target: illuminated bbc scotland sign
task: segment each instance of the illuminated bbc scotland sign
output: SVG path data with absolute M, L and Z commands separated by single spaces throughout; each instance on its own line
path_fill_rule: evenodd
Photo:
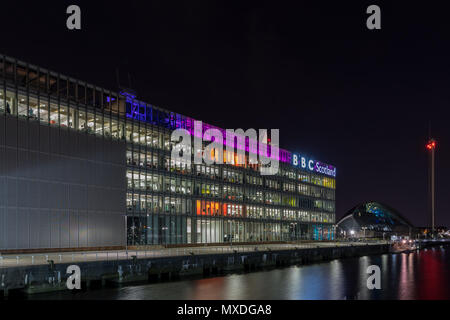
M 336 168 L 330 165 L 314 160 L 308 159 L 297 154 L 292 154 L 292 160 L 291 162 L 293 166 L 302 168 L 303 169 L 322 174 L 334 177 L 336 177 Z

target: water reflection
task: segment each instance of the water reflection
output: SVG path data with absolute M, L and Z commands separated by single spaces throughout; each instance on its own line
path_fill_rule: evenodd
M 127 300 L 150 299 L 237 300 L 261 300 L 272 299 L 276 300 L 361 299 L 450 299 L 450 278 L 448 274 L 450 267 L 450 256 L 447 248 L 400 254 L 364 257 L 338 260 L 317 264 L 244 274 L 236 274 L 223 277 L 163 283 L 117 289 L 107 289 L 76 294 L 64 293 L 36 296 L 32 299 L 123 299 Z M 367 285 L 367 267 L 371 265 L 378 265 L 381 269 L 382 290 L 368 290 Z
M 418 267 L 419 271 L 417 275 L 418 280 L 417 284 L 418 288 L 418 293 L 417 297 L 420 299 L 441 299 L 441 297 L 449 295 L 449 280 L 448 273 L 450 269 L 449 260 L 447 256 L 440 250 L 428 250 L 422 253 L 418 263 Z M 444 269 L 448 272 L 443 272 Z

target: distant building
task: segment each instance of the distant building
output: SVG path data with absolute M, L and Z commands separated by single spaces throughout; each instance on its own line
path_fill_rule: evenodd
M 414 237 L 415 233 L 415 227 L 396 210 L 378 202 L 367 202 L 351 209 L 337 224 L 337 236 L 341 238 L 378 238 L 389 239 L 399 237 Z
M 415 229 L 417 230 L 417 232 L 421 239 L 422 238 L 427 238 L 431 237 L 432 229 L 431 227 L 419 227 Z M 448 228 L 443 226 L 439 226 L 435 228 L 436 230 L 437 235 L 441 237 L 450 237 L 450 233 Z

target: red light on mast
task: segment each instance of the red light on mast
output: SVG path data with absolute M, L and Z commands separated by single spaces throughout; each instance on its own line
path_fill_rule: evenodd
M 426 147 L 428 150 L 432 150 L 436 148 L 436 141 L 434 140 L 430 140 L 426 146 Z

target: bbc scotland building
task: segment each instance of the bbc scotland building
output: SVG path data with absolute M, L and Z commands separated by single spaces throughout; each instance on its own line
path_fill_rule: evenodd
M 300 240 L 333 240 L 335 236 L 335 205 L 336 167 L 279 149 L 280 170 L 275 176 L 261 176 L 257 165 L 248 165 L 248 154 L 243 165 L 234 165 L 237 154 L 224 154 L 224 165 L 188 164 L 171 160 L 171 134 L 174 129 L 183 128 L 192 133 L 194 119 L 137 100 L 133 94 L 108 90 L 2 55 L 0 61 L 0 252 L 49 249 L 81 250 L 122 248 L 126 246 L 240 243 L 291 241 Z M 203 130 L 215 127 L 203 123 Z

